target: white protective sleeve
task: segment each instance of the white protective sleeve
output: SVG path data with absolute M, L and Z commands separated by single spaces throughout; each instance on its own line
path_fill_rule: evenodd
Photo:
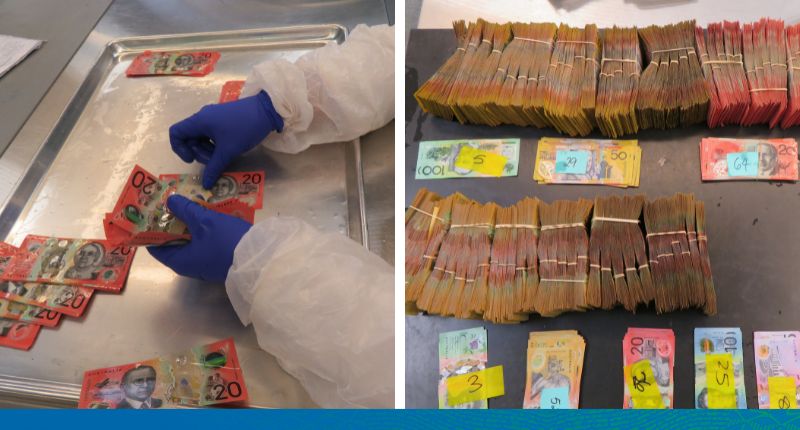
M 387 25 L 369 27 L 361 24 L 353 29 L 346 41 L 340 45 L 332 44 L 306 53 L 294 63 L 284 60 L 270 60 L 255 66 L 247 80 L 242 92 L 242 97 L 253 95 L 263 89 L 268 93 L 278 114 L 284 119 L 284 130 L 280 133 L 271 133 L 262 143 L 270 149 L 281 152 L 298 153 L 315 144 L 346 141 L 352 140 L 387 124 L 394 116 L 394 28 Z
M 301 220 L 289 217 L 272 217 L 254 225 L 238 244 L 226 282 L 227 292 L 237 314 L 245 325 L 253 324 L 260 347 L 273 354 L 286 371 L 297 378 L 318 405 L 329 408 L 394 408 L 394 353 L 393 268 L 386 262 L 347 237 L 337 233 L 323 233 Z

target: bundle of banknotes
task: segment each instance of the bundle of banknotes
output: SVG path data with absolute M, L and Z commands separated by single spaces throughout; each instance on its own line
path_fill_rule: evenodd
M 779 20 L 763 18 L 757 22 L 745 24 L 743 28 L 744 62 L 744 67 L 748 81 L 750 94 L 750 103 L 742 120 L 742 125 L 768 124 L 772 128 L 779 124 L 788 104 L 787 93 L 788 78 L 787 63 L 787 48 L 784 31 L 784 22 Z
M 524 409 L 579 409 L 579 404 L 581 380 L 584 360 L 585 344 L 583 337 L 573 330 L 530 332 L 528 341 L 526 381 L 523 405 Z
M 781 127 L 785 129 L 793 126 L 800 125 L 800 75 L 798 75 L 800 68 L 800 24 L 791 25 L 786 28 L 787 59 L 788 79 L 788 105 L 781 121 Z
M 595 117 L 599 128 L 603 135 L 614 138 L 637 133 L 639 128 L 635 112 L 635 106 L 638 94 L 639 82 L 642 66 L 641 52 L 639 48 L 637 28 L 619 28 L 615 27 L 604 31 L 597 96 Z
M 137 165 L 130 175 L 112 212 L 106 214 L 103 221 L 106 236 L 111 243 L 133 246 L 156 245 L 182 243 L 190 240 L 190 233 L 186 225 L 169 211 L 166 205 L 167 198 L 173 194 L 180 194 L 211 209 L 241 218 L 253 224 L 256 209 L 262 208 L 263 200 L 264 172 L 231 172 L 223 174 L 210 190 L 205 190 L 202 185 L 200 176 L 191 174 L 163 174 L 157 177 Z
M 695 27 L 695 38 L 706 87 L 710 100 L 707 121 L 708 126 L 712 128 L 728 125 L 740 125 L 750 102 L 750 93 L 743 64 L 743 49 L 742 30 L 739 22 L 732 22 L 726 21 L 722 23 L 709 23 L 706 32 L 700 27 Z
M 796 140 L 792 138 L 766 139 L 739 139 L 710 137 L 702 139 L 700 146 L 701 176 L 703 181 L 743 180 L 798 181 L 798 145 Z
M 161 52 L 145 51 L 134 58 L 131 64 L 126 71 L 126 76 L 130 77 L 139 76 L 164 75 L 198 76 L 204 76 L 212 72 L 216 63 L 220 57 L 220 53 L 215 51 L 189 52 L 178 51 L 174 52 Z
M 96 290 L 117 293 L 124 287 L 135 253 L 135 248 L 115 245 L 105 240 L 73 239 L 28 235 L 18 249 L 10 244 L 0 244 L 0 345 L 20 349 L 30 349 L 42 327 L 56 327 L 64 316 L 75 318 L 82 316 Z
M 747 409 L 746 394 L 745 393 L 742 334 L 740 328 L 695 328 L 694 333 L 695 398 L 695 407 L 699 409 Z
M 609 197 L 594 200 L 558 201 L 548 204 L 531 197 L 505 208 L 492 203 L 479 204 L 458 193 L 443 197 L 422 188 L 406 212 L 406 308 L 409 313 L 425 313 L 462 318 L 481 318 L 498 323 L 524 322 L 531 313 L 549 316 L 595 308 L 608 309 L 620 305 L 633 312 L 638 306 L 653 303 L 658 313 L 695 307 L 712 316 L 716 312 L 716 299 L 707 244 L 704 204 L 686 193 L 647 202 L 643 196 Z
M 609 185 L 623 188 L 639 186 L 641 156 L 642 152 L 637 140 L 610 140 L 551 138 L 544 137 L 540 139 L 538 144 L 533 178 L 540 184 L 586 184 Z
M 487 342 L 487 334 L 484 327 L 441 333 L 439 337 L 439 370 L 438 399 L 439 409 L 487 409 L 489 400 L 485 399 L 455 405 L 448 404 L 447 387 L 447 379 L 454 376 L 485 370 L 488 359 Z
M 624 392 L 623 409 L 673 409 L 675 336 L 671 329 L 632 328 L 628 329 L 623 340 Z
M 85 371 L 79 401 L 79 408 L 105 409 L 147 409 L 206 406 L 231 403 L 245 403 L 249 398 L 233 340 L 227 339 L 166 356 L 105 368 Z
M 798 401 L 797 381 L 800 380 L 800 331 L 766 331 L 760 332 L 756 331 L 754 335 L 754 351 L 756 370 L 756 377 L 758 396 L 758 404 L 760 409 L 797 409 Z
M 660 198 L 645 204 L 643 212 L 649 261 L 649 268 L 654 286 L 655 306 L 657 312 L 669 312 L 680 309 L 700 308 L 708 315 L 716 314 L 716 295 L 712 277 L 705 225 L 705 208 L 703 202 L 696 201 L 693 195 L 679 193 L 671 197 Z

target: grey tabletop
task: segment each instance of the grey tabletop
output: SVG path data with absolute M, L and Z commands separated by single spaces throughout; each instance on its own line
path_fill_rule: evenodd
M 526 196 L 535 196 L 545 201 L 616 194 L 643 194 L 651 198 L 689 191 L 706 203 L 710 255 L 718 300 L 718 315 L 710 317 L 693 310 L 656 315 L 652 307 L 633 314 L 621 310 L 568 313 L 555 318 L 531 317 L 529 321 L 516 325 L 497 325 L 475 320 L 461 320 L 423 315 L 406 317 L 406 408 L 435 408 L 438 373 L 438 333 L 484 325 L 487 329 L 489 365 L 504 365 L 506 395 L 489 401 L 491 408 L 518 408 L 522 406 L 526 367 L 525 361 L 528 332 L 543 330 L 577 329 L 587 342 L 580 405 L 585 408 L 621 408 L 623 399 L 622 340 L 628 327 L 672 328 L 676 337 L 674 402 L 677 408 L 694 408 L 693 331 L 695 327 L 741 327 L 743 333 L 746 389 L 749 408 L 757 408 L 753 346 L 753 330 L 800 330 L 800 316 L 795 310 L 800 302 L 795 282 L 800 274 L 796 259 L 800 252 L 800 231 L 793 225 L 800 208 L 800 186 L 792 183 L 751 182 L 701 183 L 699 164 L 699 141 L 706 136 L 746 137 L 798 137 L 800 130 L 770 130 L 764 127 L 707 129 L 704 125 L 668 131 L 645 131 L 636 136 L 642 149 L 641 184 L 639 188 L 617 189 L 610 187 L 563 185 L 539 185 L 532 178 L 537 139 L 543 136 L 559 136 L 554 130 L 503 126 L 494 128 L 449 122 L 420 112 L 412 93 L 433 74 L 455 49 L 455 39 L 450 30 L 412 30 L 406 56 L 406 120 L 405 201 L 408 205 L 422 186 L 443 195 L 458 191 L 481 202 L 494 201 L 501 205 L 509 205 Z M 419 141 L 464 138 L 493 138 L 518 136 L 522 143 L 518 177 L 483 179 L 414 180 Z
M 6 148 L 44 95 L 110 4 L 112 0 L 67 0 L 55 2 L 48 0 L 7 0 L 0 3 L 0 34 L 43 40 L 46 41 L 39 50 L 33 52 L 27 59 L 0 78 L 0 154 Z

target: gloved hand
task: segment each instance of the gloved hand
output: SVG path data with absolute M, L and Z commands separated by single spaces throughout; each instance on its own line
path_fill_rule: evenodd
M 224 282 L 233 262 L 234 250 L 243 236 L 252 226 L 244 220 L 208 209 L 180 195 L 173 195 L 168 198 L 167 205 L 172 213 L 186 224 L 191 235 L 190 243 L 183 245 L 170 245 L 147 247 L 152 256 L 181 275 L 212 282 Z
M 202 180 L 203 188 L 210 189 L 233 159 L 256 146 L 272 131 L 282 132 L 284 122 L 275 109 L 269 96 L 264 90 L 258 94 L 228 103 L 206 105 L 197 113 L 171 126 L 169 130 L 170 141 L 172 149 L 183 161 L 190 163 L 196 160 L 206 165 Z

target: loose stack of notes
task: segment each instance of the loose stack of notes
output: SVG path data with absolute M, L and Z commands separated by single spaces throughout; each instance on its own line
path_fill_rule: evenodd
M 523 405 L 524 409 L 578 409 L 579 404 L 581 380 L 583 369 L 585 346 L 584 338 L 574 330 L 531 332 L 528 339 L 526 384 Z
M 540 184 L 585 184 L 608 185 L 618 187 L 638 187 L 642 152 L 637 140 L 613 140 L 550 138 L 540 138 L 537 148 L 536 160 L 533 178 Z

